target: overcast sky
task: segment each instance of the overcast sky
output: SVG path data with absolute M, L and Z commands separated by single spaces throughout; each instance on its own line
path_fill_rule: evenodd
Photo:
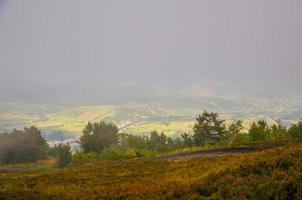
M 121 87 L 130 87 L 138 89 L 151 88 L 155 89 L 169 87 L 181 88 L 191 85 L 201 85 L 207 82 L 269 89 L 278 91 L 283 90 L 291 92 L 302 91 L 302 0 L 136 0 L 44 0 L 0 0 L 0 76 L 2 85 L 14 82 L 21 88 L 28 82 L 34 83 L 36 87 L 42 86 L 47 88 L 55 85 L 74 86 L 78 87 L 82 86 L 94 88 L 100 87 L 100 92 L 105 91 L 104 86 L 109 87 L 115 84 L 115 89 Z

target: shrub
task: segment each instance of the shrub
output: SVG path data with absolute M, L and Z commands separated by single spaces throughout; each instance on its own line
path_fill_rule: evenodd
M 64 167 L 68 165 L 71 161 L 72 158 L 72 154 L 70 145 L 59 144 L 59 145 L 55 147 L 57 155 L 57 160 L 58 158 L 57 163 L 58 167 Z
M 1 163 L 9 164 L 18 163 L 23 163 L 32 162 L 45 158 L 44 152 L 42 152 L 40 148 L 38 146 L 34 146 L 28 145 L 18 144 L 20 145 L 12 145 L 8 147 L 1 153 L 0 160 Z
M 98 123 L 93 123 L 93 124 L 89 122 L 83 131 L 83 134 L 80 139 L 80 143 L 81 147 L 84 152 L 100 152 L 105 148 L 118 143 L 119 137 L 118 133 L 119 131 L 116 125 L 102 121 Z
M 128 149 L 124 149 L 117 146 L 114 146 L 104 149 L 100 155 L 100 158 L 104 159 L 113 160 L 119 160 L 135 158 L 140 156 L 140 155 L 137 150 L 136 150 L 132 148 Z
M 196 122 L 193 128 L 194 133 L 193 137 L 195 145 L 197 146 L 204 145 L 207 143 L 216 143 L 220 141 L 221 139 L 225 138 L 226 133 L 227 133 L 224 121 L 219 119 L 219 115 L 216 113 L 204 111 L 203 113 L 196 118 Z
M 302 137 L 302 121 L 299 122 L 295 124 L 292 124 L 288 131 L 288 133 L 291 137 L 295 138 L 299 138 Z
M 92 160 L 99 159 L 100 157 L 100 155 L 98 153 L 92 152 L 87 153 L 83 152 L 77 152 L 72 155 L 72 160 L 77 161 L 83 161 Z
M 23 131 L 19 130 L 14 130 L 10 133 L 7 133 L 0 135 L 0 162 L 5 164 L 16 163 L 23 163 L 37 161 L 37 160 L 45 158 L 48 146 L 45 140 L 42 136 L 40 130 L 33 126 L 29 128 L 25 127 Z
M 186 133 L 182 133 L 184 134 L 181 134 L 181 137 L 183 141 L 183 146 L 186 147 L 192 147 L 194 143 L 193 136 Z
M 257 123 L 253 122 L 249 130 L 249 137 L 251 141 L 258 141 L 265 140 L 267 137 L 267 133 L 268 133 L 267 129 L 268 127 L 265 121 L 258 121 Z

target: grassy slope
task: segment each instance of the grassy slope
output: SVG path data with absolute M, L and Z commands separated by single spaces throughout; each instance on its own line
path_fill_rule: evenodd
M 41 167 L 31 171 L 27 169 L 26 172 L 22 172 L 22 168 L 16 168 L 15 172 L 4 167 L 0 168 L 0 198 L 9 199 L 102 199 L 203 199 L 271 199 L 275 198 L 286 199 L 302 199 L 302 145 L 298 144 L 287 147 L 282 147 L 258 153 L 253 153 L 240 156 L 227 156 L 216 158 L 204 158 L 179 162 L 153 161 L 132 160 L 124 161 L 94 161 L 86 163 L 74 163 L 71 167 L 64 169 L 45 168 Z

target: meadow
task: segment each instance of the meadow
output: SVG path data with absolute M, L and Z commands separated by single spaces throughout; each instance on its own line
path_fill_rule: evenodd
M 9 131 L 14 128 L 20 128 L 33 125 L 39 127 L 45 133 L 48 135 L 54 135 L 54 137 L 59 133 L 63 133 L 68 136 L 80 135 L 88 121 L 93 122 L 104 120 L 115 123 L 125 132 L 130 132 L 134 134 L 146 134 L 154 130 L 165 131 L 167 135 L 172 135 L 177 132 L 184 132 L 192 129 L 192 121 L 193 117 L 183 119 L 183 117 L 177 117 L 177 115 L 185 115 L 181 112 L 177 113 L 175 109 L 153 108 L 155 107 L 137 104 L 121 106 L 103 105 L 76 106 L 72 107 L 62 106 L 53 106 L 39 105 L 41 106 L 13 103 L 5 103 L 1 102 L 0 111 L 2 107 L 6 109 L 0 113 L 0 132 Z M 28 108 L 32 106 L 32 111 Z
M 99 160 L 73 162 L 69 167 L 61 169 L 55 168 L 53 161 L 31 164 L 9 165 L 0 166 L 0 199 L 12 199 L 16 200 L 35 199 L 155 199 L 302 199 L 302 144 L 291 144 L 286 146 L 272 148 L 261 152 L 244 154 L 235 156 L 225 156 L 209 158 L 201 158 L 175 162 L 171 161 L 157 161 L 153 159 L 136 159 L 119 161 Z
M 207 98 L 196 98 L 174 99 L 164 98 L 154 102 L 148 103 L 127 103 L 115 105 L 92 105 L 80 106 L 76 105 L 72 106 L 46 104 L 39 104 L 16 102 L 0 102 L 0 132 L 10 131 L 14 128 L 21 128 L 32 125 L 36 126 L 44 132 L 54 135 L 62 132 L 69 136 L 80 135 L 88 121 L 94 122 L 103 120 L 117 124 L 122 132 L 132 133 L 138 135 L 147 134 L 154 130 L 163 131 L 169 136 L 178 136 L 184 132 L 191 132 L 196 115 L 204 110 L 213 110 L 223 113 L 223 118 L 227 121 L 231 121 L 238 118 L 243 119 L 243 124 L 245 128 L 249 127 L 252 122 L 260 119 L 264 119 L 271 124 L 275 121 L 268 116 L 275 116 L 283 120 L 288 125 L 299 120 L 302 116 L 294 114 L 300 110 L 293 112 L 294 108 L 301 107 L 301 101 L 292 100 L 288 100 L 288 104 L 274 101 L 273 100 L 249 99 L 242 105 L 242 101 L 219 98 Z M 243 111 L 238 112 L 238 109 Z M 280 113 L 280 110 L 285 111 Z

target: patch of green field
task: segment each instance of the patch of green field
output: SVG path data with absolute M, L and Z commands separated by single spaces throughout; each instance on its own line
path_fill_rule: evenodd
M 30 124 L 34 125 L 44 130 L 54 130 L 77 134 L 80 134 L 85 126 L 89 121 L 92 122 L 103 120 L 114 122 L 116 124 L 121 127 L 126 124 L 130 124 L 123 131 L 135 134 L 149 134 L 151 131 L 156 130 L 160 132 L 164 132 L 170 136 L 176 133 L 191 131 L 193 122 L 186 120 L 182 121 L 158 109 L 143 105 L 136 106 L 130 105 L 128 107 L 106 106 L 83 106 L 70 109 L 65 109 L 59 112 L 52 113 L 48 115 L 46 120 L 40 120 Z
M 45 129 L 60 130 L 66 132 L 74 133 L 76 134 L 80 134 L 85 126 L 89 121 L 92 122 L 103 120 L 104 118 L 114 116 L 117 111 L 117 107 L 111 106 L 84 106 L 82 107 L 78 107 L 70 109 L 66 109 L 63 111 L 49 114 L 46 120 L 42 120 L 35 122 L 31 124 L 37 126 L 38 128 Z

